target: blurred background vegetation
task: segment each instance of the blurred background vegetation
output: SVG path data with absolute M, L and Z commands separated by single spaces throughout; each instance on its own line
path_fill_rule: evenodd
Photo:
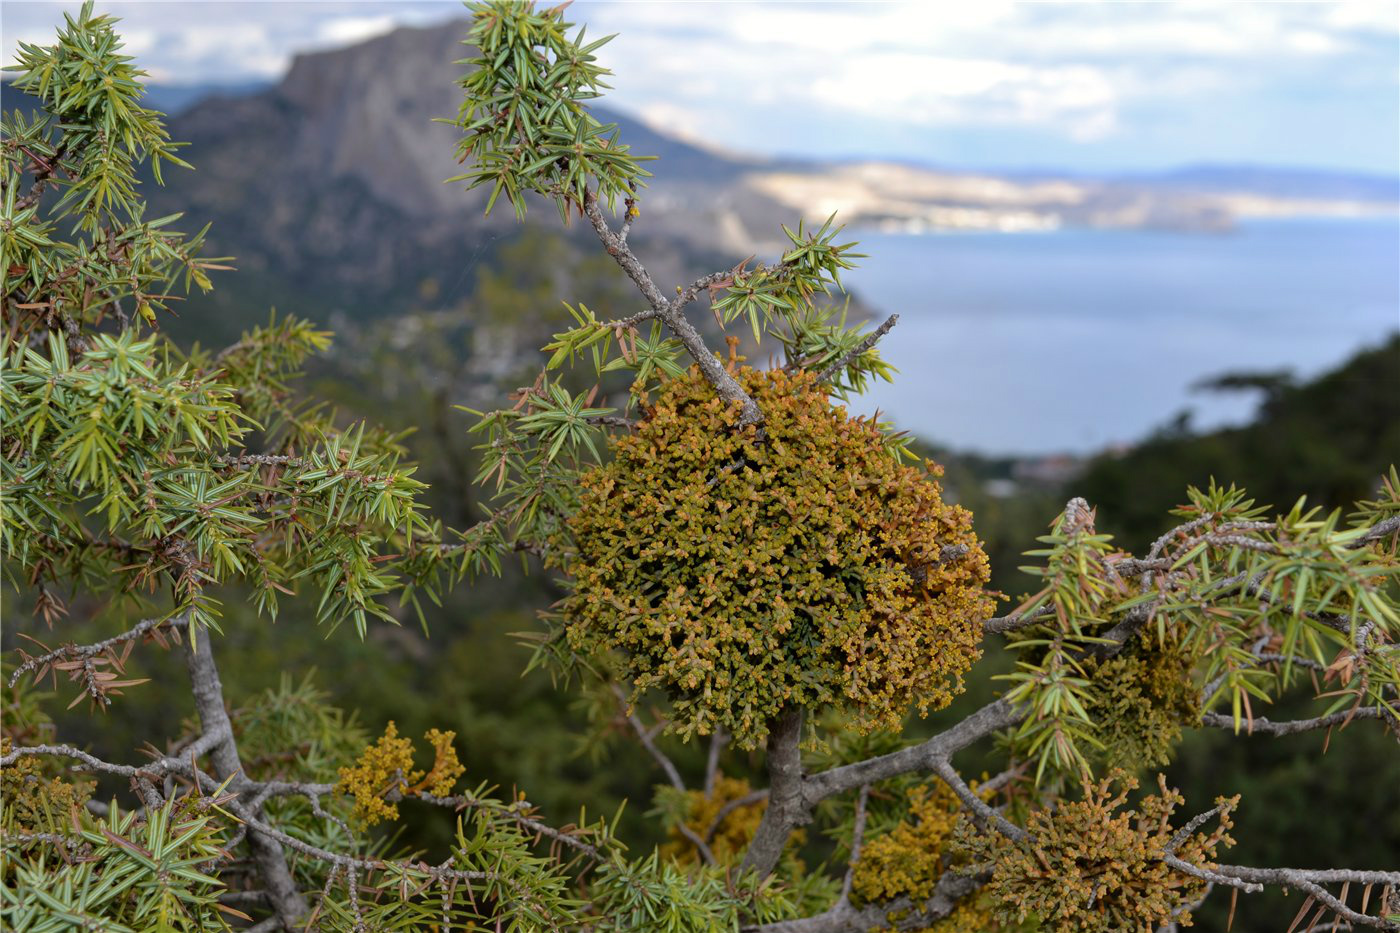
M 539 370 L 537 349 L 564 320 L 563 300 L 621 314 L 633 309 L 630 288 L 608 258 L 572 237 L 480 219 L 479 205 L 440 197 L 452 140 L 427 120 L 455 111 L 457 34 L 441 29 L 382 37 L 352 56 L 340 51 L 302 58 L 280 87 L 203 101 L 172 125 L 199 171 L 179 178 L 153 201 L 153 214 L 189 209 L 188 229 L 212 220 L 211 252 L 236 254 L 240 272 L 219 276 L 213 296 L 184 303 L 169 330 L 180 342 L 222 346 L 276 307 L 323 323 L 337 334 L 333 347 L 304 376 L 306 394 L 331 400 L 345 424 L 361 419 L 412 432 L 404 438 L 437 515 L 458 528 L 480 517 L 470 416 L 454 407 L 495 408 Z M 595 701 L 552 684 L 545 673 L 522 674 L 530 652 L 512 635 L 536 628 L 536 616 L 562 594 L 555 580 L 521 565 L 453 592 L 427 619 L 426 635 L 407 611 L 400 626 L 374 625 L 365 641 L 316 629 L 304 604 L 289 598 L 275 625 L 259 620 L 230 593 L 219 653 L 226 692 L 234 703 L 308 676 L 375 736 L 391 718 L 407 736 L 435 727 L 456 730 L 468 782 L 487 780 L 522 790 L 554 818 L 613 811 L 626 800 L 622 833 L 642 850 L 662 841 L 662 824 L 646 817 L 661 777 L 621 724 L 598 719 Z M 1400 452 L 1400 339 L 1392 332 L 1341 366 L 1309 380 L 1274 371 L 1221 373 L 1201 386 L 1202 392 L 1250 394 L 1259 404 L 1247 425 L 1202 432 L 1178 416 L 1136 442 L 1096 455 L 983 456 L 920 438 L 915 448 L 943 464 L 948 495 L 972 510 L 1008 608 L 1033 584 L 1017 567 L 1071 495 L 1085 496 L 1098 510 L 1098 527 L 1138 550 L 1166 529 L 1189 484 L 1234 483 L 1285 511 L 1300 494 L 1330 510 L 1370 496 Z M 1400 863 L 1400 757 L 1380 730 L 1356 728 L 1328 737 L 1234 738 L 1220 731 L 1188 733 L 1167 773 L 1196 810 L 1221 794 L 1243 793 L 1231 861 L 1258 865 L 1390 867 Z M 683 281 L 728 266 L 747 252 L 714 230 L 769 228 L 791 213 L 745 183 L 755 170 L 790 170 L 788 163 L 750 163 L 670 140 L 622 117 L 624 135 L 638 151 L 659 153 L 671 182 L 657 181 L 634 239 L 660 281 Z M 177 736 L 192 713 L 182 657 L 144 645 L 130 656 L 130 677 L 148 677 L 100 717 L 76 710 L 59 717 L 59 736 L 115 760 L 130 760 L 147 736 Z M 9 653 L 25 639 L 89 642 L 119 631 L 129 621 L 98 614 L 98 606 L 72 593 L 71 616 L 52 632 L 30 617 L 31 602 L 4 591 L 3 649 Z M 957 704 L 909 725 L 909 739 L 930 733 L 990 698 L 1009 662 L 992 639 Z M 1299 906 L 1271 893 L 1252 897 L 1233 923 L 1238 931 L 1284 930 Z M 405 807 L 404 839 L 424 847 L 443 844 L 452 826 L 443 815 Z M 1218 893 L 1197 917 L 1201 929 L 1224 929 L 1229 897 Z M 690 776 L 703 771 L 703 748 L 666 743 Z M 1196 202 L 1163 194 L 1157 225 L 1182 223 L 1172 205 Z M 997 767 L 990 757 L 958 761 L 965 774 Z M 371 83 L 393 91 L 394 107 L 365 90 Z M 73 692 L 61 683 L 52 710 L 66 706 Z M 1035 408 L 1034 379 L 1026 376 L 1027 406 Z M 1117 188 L 1094 189 L 1112 208 Z M 813 838 L 808 855 L 823 858 L 822 839 Z M 853 314 L 875 313 L 855 295 Z M 1378 198 L 1394 201 L 1392 179 Z M 11 690 L 8 714 L 23 700 Z
M 562 593 L 555 581 L 522 565 L 454 591 L 428 618 L 426 637 L 408 611 L 401 627 L 375 625 L 362 643 L 343 631 L 328 639 L 290 599 L 275 624 L 259 621 L 231 595 L 220 653 L 226 692 L 236 702 L 307 676 L 376 735 L 391 718 L 405 735 L 436 727 L 455 729 L 469 777 L 523 790 L 548 813 L 571 817 L 580 805 L 595 813 L 615 810 L 625 800 L 625 836 L 644 849 L 663 840 L 661 823 L 645 817 L 661 777 L 621 723 L 610 723 L 574 691 L 556 688 L 544 672 L 521 675 L 530 652 L 512 634 L 531 631 L 540 612 Z M 1262 500 L 1286 509 L 1299 493 L 1330 509 L 1370 496 L 1400 447 L 1400 392 L 1395 391 L 1398 336 L 1312 381 L 1266 380 L 1257 418 L 1241 427 L 1196 434 L 1181 422 L 1166 426 L 1136 446 L 1080 461 L 981 457 L 917 442 L 916 449 L 944 465 L 947 493 L 972 510 L 992 561 L 994 585 L 1014 604 L 1033 582 L 1016 568 L 1070 495 L 1083 495 L 1098 508 L 1099 525 L 1128 549 L 1141 549 L 1166 527 L 1187 486 L 1217 480 L 1242 484 Z M 616 306 L 624 285 L 611 265 L 579 254 L 567 240 L 528 230 L 497 245 L 491 262 L 476 266 L 467 296 L 453 305 L 373 320 L 337 320 L 337 343 L 304 376 L 307 392 L 331 400 L 346 423 L 365 418 L 393 428 L 416 426 L 405 438 L 437 514 L 460 528 L 478 517 L 470 417 L 453 406 L 495 403 L 537 371 L 534 349 L 558 322 L 557 304 L 565 295 L 598 307 Z M 1321 866 L 1330 864 L 1391 865 L 1400 849 L 1400 811 L 1390 790 L 1400 786 L 1400 760 L 1382 732 L 1357 728 L 1332 737 L 1235 738 L 1216 731 L 1189 732 L 1167 774 L 1193 804 L 1234 792 L 1244 794 L 1232 860 L 1243 864 Z M 130 674 L 152 682 L 129 690 L 104 717 L 75 709 L 59 719 L 59 736 L 123 760 L 150 735 L 177 736 L 190 710 L 182 658 L 147 645 L 131 655 Z M 63 631 L 46 632 L 15 593 L 5 592 L 4 649 L 13 649 L 27 633 L 47 642 L 95 640 L 122 627 L 75 594 Z M 992 639 L 969 679 L 969 692 L 948 710 L 909 724 L 909 738 L 927 734 L 990 698 L 1008 662 Z M 1276 929 L 1297 907 L 1269 894 L 1236 917 L 1237 930 Z M 451 821 L 408 807 L 401 830 L 405 840 L 431 847 L 446 841 Z M 682 770 L 703 772 L 703 748 L 668 742 Z M 1200 915 L 1205 928 L 1222 928 L 1229 897 L 1218 897 Z M 1261 380 L 1238 374 L 1215 383 L 1254 386 Z M 969 773 L 997 767 L 990 759 L 962 763 Z M 821 839 L 808 845 L 812 859 L 825 857 Z M 60 683 L 55 708 L 65 705 L 71 692 Z M 187 314 L 182 325 L 197 334 L 197 316 Z M 1355 793 L 1362 786 L 1382 790 L 1374 797 Z

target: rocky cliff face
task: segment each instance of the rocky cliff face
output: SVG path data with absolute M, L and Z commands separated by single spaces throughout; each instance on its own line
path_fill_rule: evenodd
M 437 302 L 450 302 L 470 285 L 470 266 L 518 231 L 514 215 L 505 207 L 483 218 L 486 191 L 442 182 L 462 170 L 454 157 L 459 131 L 433 119 L 456 116 L 462 95 L 455 82 L 470 51 L 460 43 L 468 24 L 463 20 L 427 28 L 404 28 L 348 48 L 299 56 L 280 84 L 251 96 L 208 98 L 169 122 L 173 138 L 191 143 L 185 155 L 197 172 L 167 172 L 168 188 L 153 192 L 153 211 L 187 211 L 186 227 L 212 220 L 211 252 L 236 256 L 240 273 L 232 291 L 239 301 L 297 303 L 319 317 L 339 308 L 356 317 L 401 311 L 420 304 L 420 287 L 431 280 Z M 746 191 L 739 180 L 751 166 L 665 137 L 633 121 L 599 110 L 600 119 L 617 122 L 636 153 L 660 156 L 634 236 L 667 281 L 744 257 L 757 245 L 749 230 L 765 226 L 776 232 L 781 209 L 767 197 Z M 558 213 L 542 203 L 530 221 L 556 230 Z
M 197 297 L 188 307 L 198 321 L 237 309 L 239 319 L 270 304 L 325 319 L 336 309 L 359 319 L 454 302 L 472 285 L 472 269 L 520 229 L 508 208 L 483 218 L 486 191 L 442 182 L 461 171 L 454 156 L 459 131 L 433 119 L 456 116 L 462 98 L 456 84 L 469 23 L 463 19 L 427 28 L 403 28 L 348 48 L 299 56 L 281 83 L 251 95 L 207 97 L 169 121 L 173 138 L 190 142 L 186 155 L 198 171 L 167 173 L 168 189 L 152 189 L 152 212 L 187 211 L 186 228 L 212 221 L 211 254 L 237 256 L 238 276 L 224 276 L 212 307 Z M 1113 179 L 1005 177 L 886 163 L 779 163 L 721 155 L 659 134 L 639 122 L 599 109 L 639 154 L 659 156 L 633 237 L 660 282 L 678 282 L 781 246 L 779 225 L 803 214 L 820 221 L 835 210 L 848 225 L 916 232 L 933 229 L 1042 230 L 1066 226 L 1223 230 L 1242 217 L 1314 213 L 1343 216 L 1395 211 L 1395 180 L 1379 186 L 1313 172 L 1280 180 L 1267 173 L 1199 169 L 1155 178 Z M 559 217 L 543 204 L 529 220 L 556 231 Z
M 430 120 L 456 114 L 454 80 L 465 26 L 457 22 L 450 28 L 401 30 L 349 49 L 299 56 L 281 84 L 252 96 L 207 99 L 170 122 L 171 137 L 190 142 L 186 157 L 198 170 L 167 173 L 168 187 L 154 196 L 156 210 L 185 210 L 195 222 L 213 221 L 210 250 L 236 256 L 240 271 L 233 289 L 247 294 L 250 276 L 255 300 L 280 292 L 318 312 L 347 307 L 357 313 L 401 310 L 418 280 L 506 228 L 507 216 L 482 220 L 482 199 L 441 182 L 455 172 L 453 129 Z
M 460 132 L 433 119 L 456 117 L 462 95 L 454 83 L 464 67 L 452 64 L 469 52 L 460 42 L 469 27 L 464 19 L 431 28 L 398 30 L 353 47 L 297 57 L 274 94 L 297 114 L 289 155 L 297 169 L 353 181 L 377 199 L 415 217 L 459 213 L 467 199 L 460 186 L 444 186 L 443 180 L 460 171 L 452 154 Z

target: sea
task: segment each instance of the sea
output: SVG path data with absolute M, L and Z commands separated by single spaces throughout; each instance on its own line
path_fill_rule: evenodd
M 1088 453 L 1135 442 L 1189 410 L 1192 428 L 1203 429 L 1249 421 L 1259 401 L 1250 395 L 1193 392 L 1194 383 L 1225 372 L 1289 370 L 1304 380 L 1337 366 L 1364 347 L 1377 345 L 1400 328 L 1400 218 L 1298 219 L 1251 221 L 1223 234 L 1071 229 L 1034 233 L 969 233 L 899 234 L 852 231 L 866 257 L 842 281 L 880 316 L 899 313 L 898 324 L 879 346 L 900 373 L 849 402 L 853 411 L 878 412 L 899 427 L 946 447 L 992 454 Z

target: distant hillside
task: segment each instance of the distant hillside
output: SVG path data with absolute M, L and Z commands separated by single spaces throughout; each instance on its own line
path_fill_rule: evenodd
M 220 300 L 298 308 L 321 317 L 338 308 L 360 317 L 395 313 L 420 304 L 426 294 L 439 304 L 450 304 L 470 288 L 475 265 L 519 232 L 508 209 L 484 219 L 485 192 L 442 182 L 461 170 L 453 155 L 459 131 L 432 120 L 456 115 L 461 96 L 457 86 L 465 21 L 421 29 L 402 29 L 349 48 L 299 56 L 281 83 L 255 94 L 206 98 L 169 122 L 173 138 L 190 142 L 187 155 L 197 172 L 167 173 L 168 187 L 152 197 L 152 210 L 187 210 L 193 224 L 213 221 L 210 250 L 236 256 L 240 272 Z M 709 232 L 725 226 L 716 215 L 730 209 L 724 198 L 701 197 L 706 188 L 731 186 L 743 167 L 628 122 L 622 132 L 638 153 L 662 155 L 663 174 L 647 195 L 636 236 L 652 248 L 660 269 L 679 275 L 691 257 L 727 252 L 731 260 L 743 257 L 741 242 L 729 243 Z M 539 210 L 535 219 L 552 227 L 558 223 L 552 211 Z
M 908 166 L 943 177 L 983 177 L 991 174 L 1010 182 L 1104 182 L 1125 186 L 1155 186 L 1173 191 L 1247 194 L 1286 199 L 1394 203 L 1400 201 L 1400 176 L 1315 168 L 1219 163 L 1200 163 L 1160 172 L 1128 174 L 1101 178 L 1086 173 L 1049 169 L 987 173 L 968 168 L 958 169 L 904 162 Z M 673 176 L 696 180 L 732 181 L 742 172 L 815 171 L 862 162 L 791 159 L 767 160 L 720 154 L 681 142 L 627 116 L 599 108 L 606 119 L 625 125 L 632 144 L 640 151 L 659 156 Z M 275 82 L 254 81 L 233 83 L 172 84 L 148 83 L 146 104 L 174 118 L 207 99 L 244 97 L 269 90 Z
M 465 19 L 425 28 L 403 28 L 347 48 L 298 56 L 282 81 L 264 88 L 154 87 L 149 102 L 172 111 L 171 136 L 190 143 L 185 155 L 198 171 L 167 173 L 168 187 L 151 194 L 152 212 L 186 211 L 188 228 L 211 222 L 210 253 L 236 256 L 240 275 L 222 277 L 213 299 L 194 298 L 185 307 L 198 332 L 212 339 L 235 327 L 227 312 L 276 305 L 323 319 L 338 309 L 356 317 L 376 317 L 424 306 L 450 307 L 470 290 L 476 268 L 520 232 L 507 210 L 484 219 L 485 192 L 442 183 L 461 170 L 453 155 L 459 131 L 432 120 L 457 114 Z M 599 118 L 616 121 L 635 153 L 659 156 L 633 236 L 660 280 L 675 281 L 781 247 L 779 224 L 800 215 L 823 219 L 835 210 L 848 225 L 912 231 L 939 229 L 1039 230 L 1070 226 L 1225 231 L 1243 216 L 1309 213 L 1351 214 L 1395 211 L 1395 198 L 1381 182 L 1363 186 L 1320 173 L 1295 173 L 1286 197 L 1254 170 L 1197 167 L 1166 177 L 1133 180 L 956 172 L 883 162 L 845 163 L 774 161 L 721 154 L 680 141 L 634 119 L 599 108 Z M 532 219 L 553 228 L 558 219 L 542 208 Z
M 1210 479 L 1245 486 L 1257 501 L 1286 511 L 1302 493 L 1314 504 L 1347 508 L 1358 499 L 1371 497 L 1381 476 L 1393 464 L 1400 465 L 1400 334 L 1379 346 L 1361 353 L 1340 368 L 1298 387 L 1279 386 L 1250 425 L 1197 435 L 1164 433 L 1121 455 L 1101 455 L 1071 485 L 1073 493 L 1096 503 L 1113 503 L 1102 515 L 1101 528 L 1119 535 L 1127 547 L 1141 546 L 1165 528 L 1166 510 L 1182 502 L 1187 485 L 1205 486 Z
M 445 185 L 443 180 L 462 171 L 453 154 L 461 132 L 433 119 L 456 116 L 462 96 L 458 86 L 466 20 L 425 28 L 404 28 L 347 48 L 298 56 L 281 82 L 249 93 L 223 87 L 190 104 L 183 90 L 157 86 L 149 96 L 150 105 L 178 111 L 168 122 L 172 138 L 189 143 L 182 154 L 197 171 L 167 171 L 165 188 L 149 188 L 151 214 L 185 211 L 187 229 L 212 223 L 207 253 L 236 256 L 237 274 L 220 276 L 212 297 L 194 296 L 183 306 L 183 335 L 223 340 L 245 324 L 244 311 L 274 305 L 325 320 L 337 309 L 358 318 L 383 316 L 422 306 L 450 307 L 470 290 L 477 267 L 521 233 L 508 207 L 484 218 L 487 189 L 467 190 L 464 184 Z M 616 120 L 635 153 L 659 156 L 633 236 L 660 280 L 677 282 L 752 254 L 757 228 L 779 235 L 778 222 L 791 217 L 770 200 L 743 190 L 740 181 L 749 164 L 689 145 L 599 108 L 599 119 Z M 555 231 L 559 220 L 551 206 L 540 205 L 530 220 Z M 7 87 L 3 106 L 23 105 Z
M 165 84 L 147 84 L 144 105 L 172 117 L 178 116 L 197 104 L 208 99 L 248 96 L 266 90 L 271 82 L 265 81 L 250 81 L 231 83 Z
M 1163 175 L 1094 178 L 1067 172 L 999 173 L 934 169 L 903 163 L 874 161 L 802 167 L 767 168 L 749 175 L 750 186 L 791 209 L 819 217 L 837 210 L 849 221 L 905 232 L 958 229 L 1012 232 L 1052 230 L 1067 227 L 1176 230 L 1190 232 L 1226 232 L 1243 220 L 1266 217 L 1335 217 L 1400 216 L 1400 181 L 1319 171 L 1290 171 L 1252 168 L 1191 169 Z
M 1181 168 L 1140 179 L 1175 188 L 1201 191 L 1245 193 L 1272 197 L 1321 200 L 1393 202 L 1400 200 L 1400 176 L 1267 166 L 1201 164 Z

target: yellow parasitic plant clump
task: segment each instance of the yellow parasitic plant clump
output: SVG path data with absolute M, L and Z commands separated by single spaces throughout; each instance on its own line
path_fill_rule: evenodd
M 638 692 L 655 686 L 668 694 L 679 732 L 705 734 L 723 726 L 745 748 L 765 737 L 769 722 L 787 707 L 849 709 L 860 728 L 897 728 L 912 704 L 923 712 L 946 705 L 961 688 L 961 677 L 979 655 L 982 621 L 991 612 L 987 560 L 964 509 L 942 502 L 935 464 L 921 470 L 898 462 L 879 427 L 834 405 L 814 375 L 731 365 L 731 372 L 763 409 L 764 423 L 737 429 L 741 409 L 718 398 L 696 368 L 663 384 L 647 417 L 634 432 L 614 440 L 612 461 L 583 477 L 580 507 L 568 524 L 576 547 L 567 565 L 575 586 L 564 604 L 570 648 L 583 654 L 620 654 Z
M 366 748 L 354 766 L 340 767 L 337 791 L 354 797 L 356 818 L 367 826 L 386 820 L 392 821 L 398 818 L 397 800 L 403 796 L 426 795 L 441 797 L 450 795 L 457 780 L 465 771 L 452 744 L 456 733 L 430 729 L 425 737 L 434 749 L 434 763 L 427 772 L 413 768 L 413 741 L 398 736 L 396 724 L 390 720 L 383 736 L 373 745 Z
M 942 781 L 913 787 L 908 793 L 909 817 L 888 832 L 866 842 L 852 871 L 852 894 L 857 904 L 888 902 L 907 897 L 916 905 L 931 898 L 938 881 L 950 868 L 947 849 L 961 818 L 961 804 Z M 995 928 L 989 910 L 979 896 L 971 896 L 947 916 L 919 933 L 978 933 Z
M 767 801 L 758 801 L 733 807 L 714 828 L 713 836 L 707 839 L 711 852 L 719 863 L 728 864 L 742 857 L 753 837 L 762 818 Z M 747 780 L 721 775 L 715 782 L 713 793 L 707 796 L 702 790 L 686 791 L 685 825 L 704 839 L 716 818 L 726 806 L 749 795 L 752 789 Z M 699 854 L 694 844 L 676 826 L 668 829 L 668 841 L 661 851 L 682 863 L 698 862 Z M 805 834 L 798 829 L 791 844 L 800 845 Z
M 1098 784 L 1085 784 L 1083 800 L 1061 801 L 1055 809 L 1039 809 L 1030 814 L 1026 839 L 1016 842 L 990 834 L 960 829 L 958 842 L 963 853 L 993 870 L 986 888 L 999 919 L 1010 924 L 1035 919 L 1045 928 L 1070 933 L 1110 933 L 1115 930 L 1151 933 L 1170 921 L 1184 927 L 1191 924 L 1190 907 L 1207 891 L 1205 882 L 1168 866 L 1161 855 L 1170 848 L 1185 862 L 1204 868 L 1213 868 L 1218 847 L 1232 845 L 1230 816 L 1239 798 L 1218 800 L 1219 824 L 1211 833 L 1191 833 L 1172 848 L 1175 831 L 1169 820 L 1184 799 L 1159 776 L 1159 794 L 1143 796 L 1135 810 L 1123 810 L 1129 793 L 1137 787 L 1136 779 L 1118 770 Z
M 53 832 L 69 826 L 74 818 L 74 812 L 83 808 L 92 795 L 96 785 L 93 781 L 68 782 L 60 777 L 45 775 L 42 761 L 36 757 L 20 757 L 15 763 L 0 772 L 0 799 L 4 805 L 0 827 L 27 832 Z M 11 753 L 13 746 L 10 738 L 0 738 L 0 757 Z
M 853 871 L 852 891 L 859 903 L 871 903 L 894 900 L 905 895 L 918 903 L 932 896 L 935 885 L 948 866 L 944 850 L 960 820 L 960 803 L 946 786 L 940 782 L 915 786 L 908 792 L 909 818 L 890 831 L 865 843 Z
M 1161 642 L 1156 631 L 1150 627 L 1142 632 L 1120 653 L 1110 659 L 1087 662 L 1086 670 L 1091 680 L 1086 706 L 1095 725 L 1095 732 L 1102 746 L 1097 755 L 1109 769 L 1120 768 L 1127 770 L 1162 767 L 1169 762 L 1172 750 L 1180 739 L 1182 726 L 1198 724 L 1201 716 L 1201 689 L 1193 678 L 1194 659 L 1181 649 L 1179 634 L 1170 630 Z

